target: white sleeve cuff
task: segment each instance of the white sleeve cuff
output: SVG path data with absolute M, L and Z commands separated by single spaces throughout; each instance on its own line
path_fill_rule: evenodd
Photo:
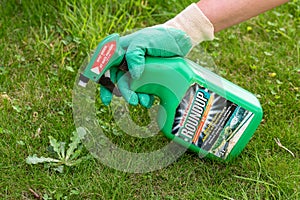
M 196 3 L 193 3 L 176 16 L 170 20 L 165 23 L 164 25 L 175 28 L 179 29 L 187 33 L 190 37 L 194 46 L 206 40 L 213 40 L 214 38 L 214 28 L 212 24 L 209 20 L 200 9 L 197 5 Z

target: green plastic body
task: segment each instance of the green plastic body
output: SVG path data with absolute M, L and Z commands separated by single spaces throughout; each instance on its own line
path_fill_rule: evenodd
M 132 80 L 130 84 L 132 90 L 139 92 L 156 95 L 160 100 L 161 109 L 159 109 L 157 121 L 159 126 L 166 137 L 176 142 L 197 153 L 201 157 L 205 157 L 225 161 L 229 161 L 239 155 L 251 138 L 261 121 L 263 114 L 261 106 L 257 98 L 249 92 L 208 70 L 185 58 L 179 57 L 164 58 L 158 57 L 146 57 L 146 62 L 145 69 L 141 77 L 137 80 Z M 120 38 L 116 33 L 105 38 L 98 46 L 94 54 L 82 75 L 80 81 L 87 82 L 88 79 L 98 82 L 100 78 L 110 67 L 119 65 L 124 57 L 124 51 L 118 43 Z
M 168 138 L 181 144 L 200 155 L 210 158 L 228 161 L 236 157 L 244 148 L 251 138 L 253 134 L 262 120 L 263 112 L 260 104 L 257 98 L 251 93 L 206 69 L 187 59 L 179 57 L 167 58 L 147 57 L 145 70 L 139 80 L 135 80 L 131 82 L 132 89 L 139 92 L 154 94 L 160 98 L 160 105 L 164 108 L 159 111 L 158 123 L 162 131 Z M 185 95 L 189 87 L 195 83 L 200 85 L 209 90 L 242 107 L 248 111 L 253 113 L 251 120 L 230 152 L 224 159 L 202 149 L 195 145 L 185 141 L 172 133 L 172 129 L 175 117 L 176 110 L 182 99 Z

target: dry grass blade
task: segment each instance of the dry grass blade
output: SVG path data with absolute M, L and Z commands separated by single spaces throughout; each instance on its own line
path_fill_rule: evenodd
M 278 146 L 284 149 L 290 153 L 293 157 L 295 157 L 294 153 L 284 146 L 282 145 L 279 139 L 280 138 L 274 138 L 274 139 Z
M 41 196 L 32 189 L 30 187 L 29 190 L 33 195 L 35 199 L 41 199 Z

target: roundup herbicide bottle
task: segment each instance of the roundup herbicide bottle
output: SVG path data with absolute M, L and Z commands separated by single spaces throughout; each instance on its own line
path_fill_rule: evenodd
M 156 95 L 160 100 L 161 107 L 158 113 L 158 124 L 165 136 L 186 147 L 200 156 L 215 159 L 227 161 L 236 157 L 244 148 L 251 138 L 261 121 L 263 113 L 261 106 L 258 100 L 254 95 L 242 88 L 232 83 L 186 58 L 178 57 L 166 58 L 150 57 L 146 57 L 146 62 L 145 69 L 141 77 L 137 80 L 131 81 L 130 86 L 134 91 Z M 84 87 L 89 79 L 99 83 L 104 74 L 110 67 L 124 64 L 124 50 L 118 45 L 119 37 L 116 33 L 105 38 L 98 46 L 91 60 L 80 77 L 80 85 Z

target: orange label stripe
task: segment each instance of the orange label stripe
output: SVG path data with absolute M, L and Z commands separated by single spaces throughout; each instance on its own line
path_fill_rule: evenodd
M 204 113 L 201 120 L 196 132 L 196 133 L 192 141 L 193 144 L 194 142 L 194 145 L 197 141 L 199 137 L 205 122 L 207 117 L 212 105 L 214 99 L 213 95 L 209 100 L 208 104 Z

